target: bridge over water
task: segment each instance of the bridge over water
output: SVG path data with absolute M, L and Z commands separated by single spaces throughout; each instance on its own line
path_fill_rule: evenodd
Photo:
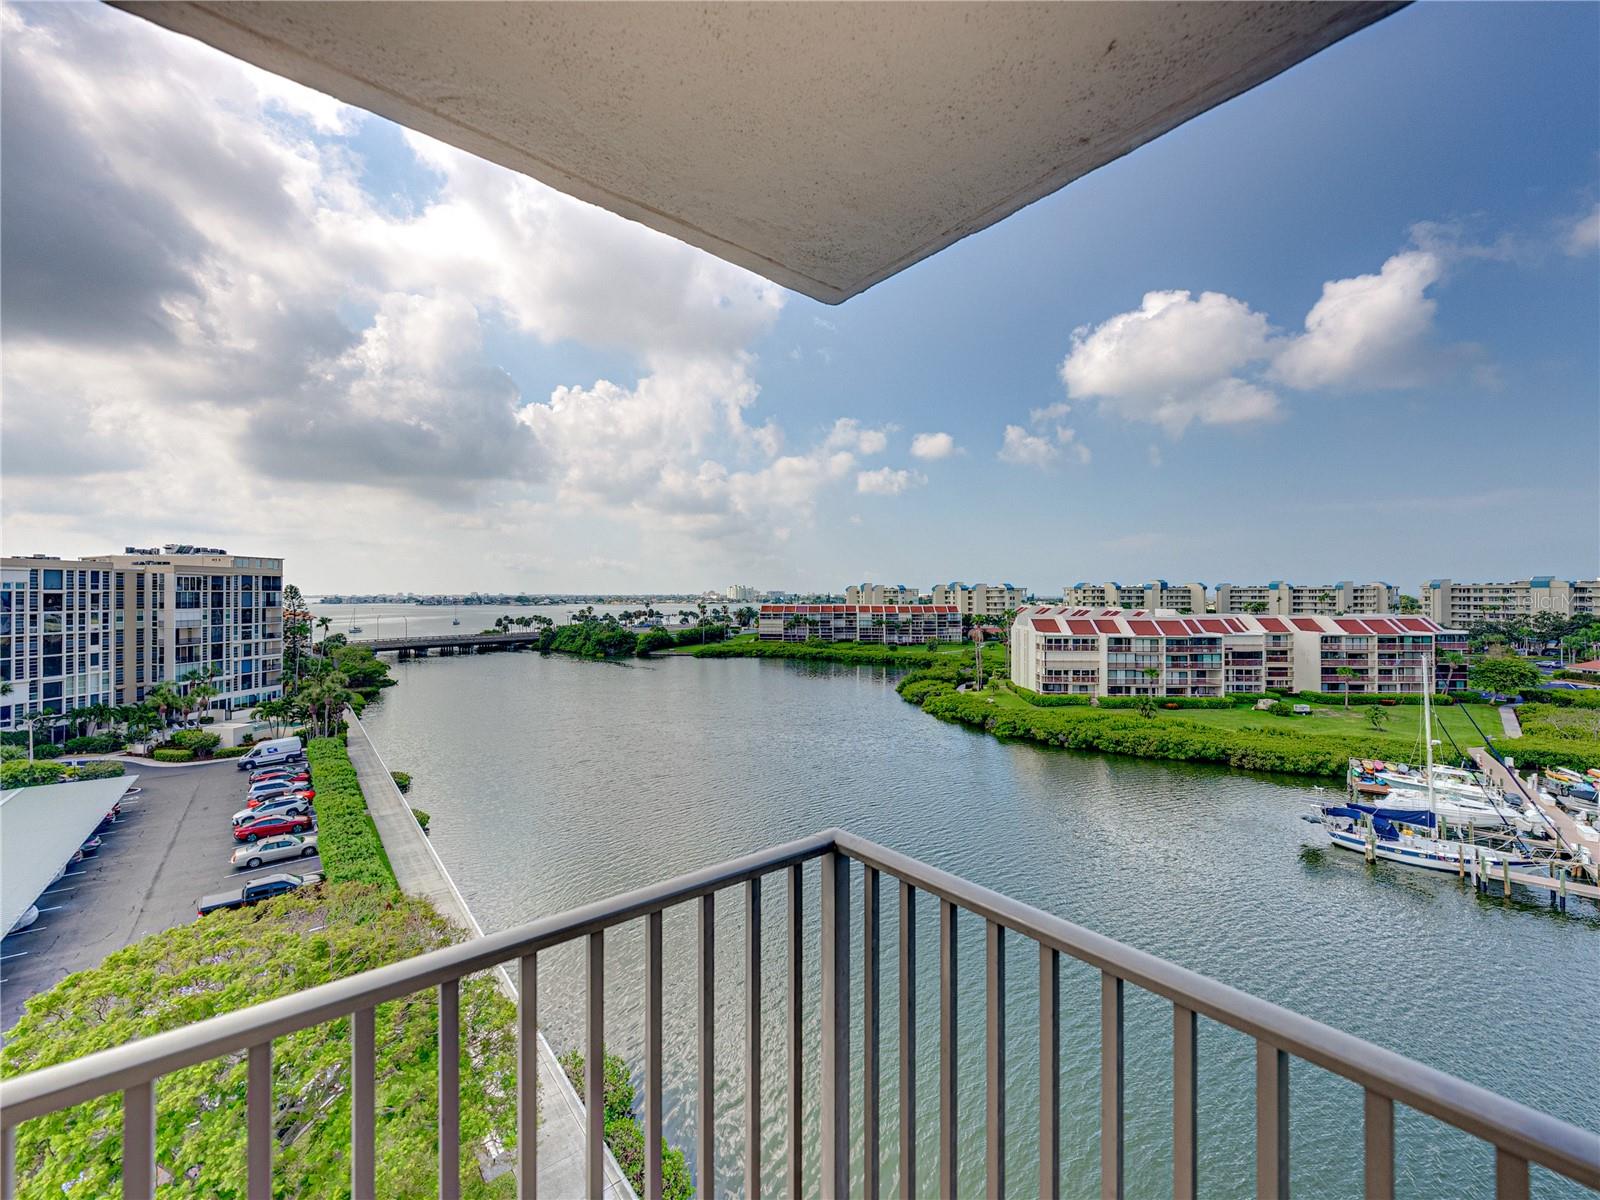
M 377 652 L 398 652 L 403 655 L 427 653 L 436 650 L 442 653 L 470 653 L 480 649 L 498 650 L 519 649 L 537 645 L 541 635 L 541 631 L 517 631 L 513 632 L 468 634 L 456 633 L 388 638 L 347 639 L 348 644 L 365 646 Z

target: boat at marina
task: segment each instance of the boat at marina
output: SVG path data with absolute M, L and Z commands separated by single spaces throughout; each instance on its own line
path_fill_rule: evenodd
M 1451 840 L 1437 836 L 1441 829 L 1440 819 L 1433 812 L 1417 809 L 1395 809 L 1355 803 L 1322 807 L 1321 822 L 1334 846 L 1380 859 L 1418 868 L 1464 875 L 1476 869 L 1481 873 L 1534 867 L 1534 860 L 1518 852 L 1486 848 L 1463 840 Z
M 1499 799 L 1501 792 L 1478 773 L 1463 768 L 1437 764 L 1428 769 L 1428 777 L 1419 769 L 1403 764 L 1380 763 L 1362 764 L 1366 773 L 1395 789 L 1426 789 L 1430 778 L 1434 793 L 1465 797 L 1474 800 L 1482 800 L 1488 797 Z
M 358 625 L 354 625 L 349 628 L 349 633 L 353 635 L 362 633 L 364 628 Z

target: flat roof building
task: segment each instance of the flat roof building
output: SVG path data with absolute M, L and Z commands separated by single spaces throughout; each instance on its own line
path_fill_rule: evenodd
M 1463 583 L 1447 579 L 1430 579 L 1420 590 L 1422 612 L 1433 620 L 1464 627 L 1486 621 L 1496 621 L 1548 612 L 1565 617 L 1600 612 L 1600 580 L 1565 580 L 1550 576 L 1538 576 L 1509 582 Z
M 1349 581 L 1312 585 L 1294 584 L 1279 579 L 1265 584 L 1243 584 L 1221 583 L 1216 586 L 1214 609 L 1219 614 L 1268 614 L 1284 616 L 1353 613 L 1387 613 L 1399 608 L 1399 589 L 1394 585 L 1379 581 L 1360 583 Z
M 982 620 L 1003 617 L 1005 613 L 1022 607 L 1027 601 L 1027 589 L 1008 583 L 996 585 L 982 584 L 969 585 L 957 581 L 933 586 L 931 593 L 932 602 L 936 605 L 952 605 L 961 616 Z
M 127 548 L 124 552 L 69 560 L 40 556 L 0 559 L 0 678 L 12 684 L 12 692 L 0 701 L 0 728 L 14 728 L 30 715 L 46 710 L 64 713 L 98 704 L 121 706 L 139 703 L 156 685 L 206 675 L 218 694 L 210 707 L 227 710 L 254 705 L 281 694 L 282 646 L 282 558 L 236 556 L 218 549 L 171 544 L 158 549 Z
M 899 645 L 920 645 L 930 641 L 959 642 L 962 638 L 961 616 L 952 606 L 915 604 L 763 604 L 759 612 L 758 635 L 762 641 L 802 642 L 816 640 L 837 642 L 844 641 Z

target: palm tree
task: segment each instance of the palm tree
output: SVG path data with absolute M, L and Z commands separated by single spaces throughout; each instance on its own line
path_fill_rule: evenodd
M 1347 665 L 1338 668 L 1336 674 L 1346 681 L 1343 690 L 1344 708 L 1349 709 L 1349 696 L 1351 688 L 1351 683 L 1357 676 L 1356 670 Z
M 168 683 L 164 682 L 159 684 L 146 694 L 145 703 L 157 711 L 163 728 L 168 725 L 168 713 L 179 709 L 182 699 Z
M 48 735 L 51 730 L 61 723 L 61 716 L 53 710 L 46 708 L 31 714 L 26 721 L 29 733 L 28 756 L 30 762 L 34 757 L 34 741 L 36 736 L 41 734 Z
M 328 616 L 317 617 L 315 622 L 318 628 L 322 631 L 323 639 L 323 648 L 325 654 L 326 652 L 326 642 L 332 622 Z

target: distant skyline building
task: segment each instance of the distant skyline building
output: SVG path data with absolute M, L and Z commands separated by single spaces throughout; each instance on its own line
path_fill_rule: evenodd
M 210 706 L 219 709 L 248 707 L 281 695 L 282 649 L 282 558 L 237 556 L 218 549 L 170 544 L 158 549 L 127 548 L 124 552 L 70 560 L 41 555 L 0 559 L 0 678 L 12 685 L 12 693 L 0 699 L 0 727 L 14 728 L 28 717 L 46 709 L 63 714 L 96 704 L 129 705 L 139 703 L 161 682 L 175 683 L 210 669 L 210 683 L 219 693 Z
M 1535 576 L 1508 582 L 1462 583 L 1447 579 L 1432 579 L 1419 588 L 1422 612 L 1433 620 L 1464 627 L 1483 621 L 1491 621 L 1550 612 L 1563 617 L 1600 612 L 1600 579 L 1582 580 L 1565 580 L 1550 576 Z
M 1379 581 L 1360 583 L 1349 581 L 1309 585 L 1277 580 L 1262 584 L 1219 583 L 1215 590 L 1214 611 L 1220 614 L 1238 614 L 1261 613 L 1286 616 L 1350 613 L 1386 613 L 1398 610 L 1400 592 L 1397 586 Z
M 728 585 L 723 598 L 730 602 L 747 602 L 763 599 L 766 593 L 749 585 L 739 584 Z
M 758 636 L 763 641 L 803 642 L 812 640 L 865 642 L 874 644 L 921 645 L 929 641 L 958 642 L 962 639 L 962 616 L 950 605 L 908 604 L 765 604 L 759 609 Z
M 934 605 L 952 605 L 960 615 L 978 620 L 999 620 L 1007 612 L 1021 607 L 1028 602 L 1027 589 L 1010 583 L 994 585 L 981 583 L 969 585 L 958 581 L 936 585 L 932 588 L 930 597 Z
M 1212 697 L 1265 691 L 1400 694 L 1419 694 L 1429 676 L 1439 692 L 1465 688 L 1465 665 L 1453 661 L 1453 652 L 1466 651 L 1467 635 L 1423 617 L 1364 614 L 1349 616 L 1191 616 L 1168 610 L 1136 610 L 1065 605 L 1032 605 L 1018 612 L 1010 637 L 1011 677 L 1018 685 L 1039 693 L 1096 696 Z
M 864 582 L 847 586 L 843 595 L 847 604 L 856 605 L 916 604 L 924 598 L 922 594 L 904 584 L 890 585 Z

